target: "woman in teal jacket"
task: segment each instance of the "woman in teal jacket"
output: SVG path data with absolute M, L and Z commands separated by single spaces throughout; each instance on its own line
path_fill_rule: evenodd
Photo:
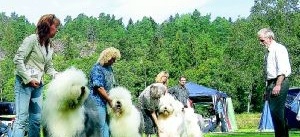
M 42 16 L 39 20 L 37 24 L 36 33 L 29 36 L 24 39 L 23 42 L 17 51 L 13 60 L 16 67 L 15 73 L 16 77 L 15 86 L 16 120 L 14 124 L 13 133 L 13 137 L 23 137 L 25 133 L 25 129 L 28 129 L 28 137 L 40 137 L 40 127 L 42 103 L 42 93 L 43 87 L 42 78 L 45 73 L 49 74 L 54 77 L 55 74 L 57 73 L 53 67 L 52 61 L 53 47 L 50 39 L 54 37 L 60 24 L 60 20 L 53 14 L 47 14 Z

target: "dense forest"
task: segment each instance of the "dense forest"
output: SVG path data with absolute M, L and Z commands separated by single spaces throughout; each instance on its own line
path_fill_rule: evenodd
M 239 113 L 247 111 L 247 105 L 250 101 L 250 111 L 253 112 L 261 111 L 262 105 L 262 96 L 265 89 L 263 66 L 263 59 L 265 48 L 259 44 L 257 36 L 257 31 L 265 27 L 271 28 L 275 32 L 276 41 L 286 46 L 289 52 L 292 69 L 292 74 L 290 78 L 290 87 L 300 86 L 300 61 L 299 57 L 300 49 L 300 23 L 299 0 L 256 0 L 248 17 L 235 20 L 219 17 L 212 19 L 210 15 L 202 15 L 197 9 L 190 13 L 181 15 L 177 14 L 171 16 L 162 23 L 158 24 L 150 17 L 145 17 L 141 20 L 134 22 L 130 19 L 126 26 L 122 21 L 122 18 L 118 19 L 113 15 L 100 12 L 98 17 L 89 17 L 84 14 L 80 14 L 74 19 L 69 16 L 61 20 L 63 24 L 53 41 L 55 44 L 54 66 L 58 71 L 62 71 L 73 65 L 82 70 L 88 75 L 92 66 L 97 60 L 101 51 L 107 47 L 113 46 L 117 48 L 121 51 L 121 59 L 116 62 L 113 67 L 119 85 L 127 87 L 132 93 L 135 99 L 146 86 L 154 82 L 155 77 L 160 71 L 165 70 L 170 73 L 169 82 L 169 87 L 177 85 L 179 75 L 184 75 L 191 81 L 226 93 L 232 98 L 235 111 Z M 25 16 L 20 16 L 16 13 L 2 13 L 0 15 L 0 81 L 1 101 L 14 101 L 14 65 L 12 60 L 16 51 L 24 38 L 30 34 L 35 32 L 35 24 L 29 22 Z M 49 77 L 45 77 L 45 83 L 49 82 Z

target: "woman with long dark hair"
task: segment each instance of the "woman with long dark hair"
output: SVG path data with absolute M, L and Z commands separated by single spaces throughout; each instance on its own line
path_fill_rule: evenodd
M 28 137 L 40 137 L 40 126 L 41 116 L 42 102 L 42 98 L 43 82 L 42 84 L 43 75 L 46 73 L 54 77 L 57 72 L 53 67 L 52 61 L 53 47 L 50 39 L 54 37 L 60 24 L 60 20 L 53 14 L 48 14 L 41 16 L 37 24 L 36 33 L 29 36 L 25 38 L 17 51 L 13 60 L 16 67 L 15 72 L 16 77 L 15 84 L 15 90 L 16 120 L 14 124 L 13 133 L 12 137 L 23 137 L 28 128 Z

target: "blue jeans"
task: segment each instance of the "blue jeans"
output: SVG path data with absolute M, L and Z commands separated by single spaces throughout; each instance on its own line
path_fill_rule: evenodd
M 109 133 L 108 118 L 107 113 L 106 108 L 107 110 L 106 106 L 97 105 L 98 111 L 99 111 L 100 123 L 100 131 L 101 135 L 104 135 L 101 137 L 109 137 Z
M 42 98 L 42 92 L 43 88 L 41 83 L 40 87 L 36 88 L 34 88 L 30 86 L 24 84 L 19 76 L 16 76 L 15 87 L 15 95 L 16 115 L 16 120 L 13 125 L 14 126 L 12 136 L 15 137 L 24 137 L 25 131 L 28 131 L 28 137 L 40 137 L 40 124 L 41 118 Z

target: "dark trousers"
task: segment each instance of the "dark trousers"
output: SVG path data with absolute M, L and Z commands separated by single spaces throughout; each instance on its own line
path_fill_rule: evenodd
M 289 87 L 289 83 L 287 78 L 285 78 L 285 79 L 282 83 L 280 91 L 280 94 L 276 96 L 274 95 L 272 95 L 272 91 L 276 83 L 277 79 L 269 80 L 267 82 L 267 95 L 268 97 L 270 110 L 274 127 L 275 135 L 275 137 L 289 137 L 288 128 L 285 116 L 285 103 Z

